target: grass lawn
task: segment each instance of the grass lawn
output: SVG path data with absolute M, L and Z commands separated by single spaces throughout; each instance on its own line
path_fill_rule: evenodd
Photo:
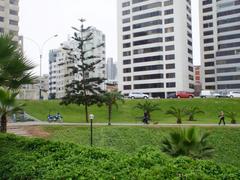
M 167 123 L 174 123 L 177 121 L 172 117 L 164 113 L 172 106 L 181 108 L 185 107 L 198 107 L 206 113 L 195 116 L 198 121 L 189 123 L 193 123 L 218 123 L 218 118 L 217 116 L 220 110 L 229 111 L 240 112 L 240 105 L 240 99 L 159 99 L 157 100 L 149 100 L 155 103 L 159 103 L 162 111 L 157 111 L 153 112 L 152 117 L 152 122 Z M 24 101 L 26 104 L 25 111 L 31 115 L 41 120 L 46 121 L 48 113 L 55 114 L 58 112 L 60 112 L 64 118 L 64 122 L 85 122 L 84 108 L 81 106 L 72 105 L 66 106 L 60 106 L 58 101 Z M 144 100 L 128 100 L 123 104 L 119 103 L 119 109 L 113 108 L 112 122 L 128 122 L 135 123 L 140 122 L 140 117 L 144 114 L 139 110 L 134 108 L 138 102 L 144 102 Z M 95 122 L 107 122 L 107 108 L 104 106 L 100 107 L 96 106 L 91 106 L 89 112 L 95 114 Z M 183 122 L 188 123 L 186 116 Z M 238 117 L 240 121 L 240 114 L 239 112 Z M 226 122 L 231 122 L 228 118 Z
M 100 147 L 111 148 L 123 152 L 129 153 L 133 153 L 143 146 L 152 146 L 156 147 L 160 149 L 161 139 L 165 136 L 171 131 L 176 130 L 176 128 L 157 128 L 152 126 L 148 127 L 116 127 L 112 126 L 110 127 L 94 127 L 94 134 L 93 138 L 94 146 Z M 221 127 L 217 128 L 200 128 L 204 131 L 210 131 L 211 135 L 209 138 L 210 144 L 215 148 L 215 152 L 214 161 L 222 163 L 231 164 L 240 167 L 240 137 L 240 128 L 230 128 Z M 43 130 L 49 133 L 49 135 L 47 139 L 55 141 L 71 142 L 83 145 L 88 145 L 91 143 L 89 141 L 90 131 L 89 127 L 73 127 L 47 126 L 45 127 L 41 127 Z

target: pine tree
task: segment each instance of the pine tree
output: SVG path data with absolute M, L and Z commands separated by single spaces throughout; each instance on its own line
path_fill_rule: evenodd
M 99 77 L 91 77 L 91 73 L 95 72 L 96 66 L 98 64 L 103 60 L 98 56 L 93 55 L 93 51 L 97 49 L 105 46 L 104 43 L 98 45 L 89 49 L 86 48 L 88 43 L 92 41 L 94 37 L 91 31 L 91 27 L 84 28 L 83 22 L 86 20 L 81 19 L 81 29 L 73 28 L 75 32 L 72 38 L 74 42 L 78 45 L 74 48 L 65 48 L 68 56 L 68 60 L 74 64 L 73 66 L 69 67 L 70 71 L 71 71 L 70 75 L 76 75 L 81 77 L 80 80 L 73 80 L 68 84 L 66 86 L 66 95 L 62 99 L 60 104 L 65 105 L 73 104 L 82 105 L 85 107 L 85 111 L 86 121 L 88 124 L 88 107 L 92 105 L 97 104 L 102 101 L 101 94 L 105 92 L 99 87 L 104 81 L 106 79 Z

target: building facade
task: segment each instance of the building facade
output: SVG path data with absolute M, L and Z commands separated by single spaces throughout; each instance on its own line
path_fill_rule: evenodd
M 191 0 L 119 0 L 118 3 L 118 80 L 119 90 L 123 92 L 124 95 L 128 95 L 131 92 L 141 92 L 146 93 L 153 97 L 159 97 L 164 98 L 169 94 L 178 91 L 183 91 L 194 92 L 194 82 L 192 50 L 192 34 L 191 11 Z
M 49 53 L 49 94 L 50 98 L 55 98 L 59 99 L 65 96 L 65 86 L 70 83 L 74 80 L 81 80 L 81 76 L 76 74 L 71 74 L 71 70 L 68 68 L 70 67 L 78 65 L 72 62 L 72 61 L 68 59 L 67 51 L 62 47 L 65 47 L 75 49 L 76 49 L 76 54 L 78 54 L 76 47 L 77 46 L 76 42 L 71 39 L 69 39 L 69 40 L 63 43 L 61 48 L 55 50 L 51 50 Z M 88 75 L 90 77 L 99 77 L 106 78 L 105 61 L 105 47 L 101 47 L 90 51 L 86 54 L 84 55 L 87 57 L 91 56 L 95 56 L 100 57 L 96 59 L 101 59 L 100 63 L 96 65 L 96 70 Z M 91 28 L 88 32 L 85 32 L 86 35 L 90 33 L 90 32 L 93 33 L 93 39 L 86 44 L 85 43 L 84 49 L 87 50 L 91 49 L 94 47 L 98 46 L 100 44 L 105 43 L 105 35 L 100 31 L 95 28 Z M 104 85 L 102 85 L 101 88 L 104 89 Z
M 117 76 L 117 67 L 113 60 L 113 58 L 109 58 L 107 59 L 106 68 L 106 79 L 109 80 L 116 80 Z
M 49 83 L 49 76 L 47 75 L 43 75 L 42 77 L 38 77 L 36 80 L 37 83 L 31 84 L 22 85 L 22 86 L 17 97 L 18 99 L 27 100 L 39 100 L 40 92 L 40 85 L 41 87 L 41 99 L 46 100 L 48 99 Z
M 14 38 L 13 39 L 13 40 L 18 42 L 18 38 L 19 28 L 18 23 L 19 25 L 19 0 L 0 0 L 0 34 L 12 34 Z
M 194 94 L 195 96 L 199 96 L 201 92 L 202 88 L 201 81 L 201 66 L 194 66 L 194 73 L 195 79 L 194 77 L 195 81 L 195 86 L 194 90 L 195 88 Z
M 203 89 L 216 90 L 220 91 L 231 90 L 240 90 L 240 0 L 200 0 L 200 22 L 201 44 L 201 56 L 202 81 Z

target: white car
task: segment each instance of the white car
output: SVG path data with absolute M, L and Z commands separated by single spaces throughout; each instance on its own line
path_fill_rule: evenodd
M 234 91 L 229 91 L 231 92 L 227 93 L 227 97 L 232 98 L 240 98 L 240 92 Z
M 135 99 L 147 99 L 150 97 L 148 96 L 150 95 L 139 92 L 133 92 L 129 94 L 128 98 Z
M 202 98 L 217 98 L 221 97 L 221 94 L 217 92 L 210 90 L 202 90 L 200 96 Z

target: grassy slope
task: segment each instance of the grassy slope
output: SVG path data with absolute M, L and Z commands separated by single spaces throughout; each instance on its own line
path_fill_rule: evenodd
M 160 149 L 161 141 L 162 137 L 166 135 L 175 128 L 155 128 L 133 127 L 95 127 L 94 130 L 94 145 L 100 147 L 104 147 L 116 149 L 123 152 L 131 153 L 136 152 L 138 148 L 148 145 L 156 147 Z M 211 131 L 210 142 L 216 150 L 214 160 L 217 162 L 231 164 L 240 167 L 240 153 L 240 128 L 202 128 L 204 131 Z M 49 139 L 51 140 L 77 143 L 83 145 L 89 145 L 89 134 L 90 132 L 88 127 L 44 127 L 44 131 L 45 130 L 50 133 Z
M 161 99 L 162 100 L 150 100 L 160 104 L 162 111 L 157 111 L 152 114 L 153 121 L 165 123 L 175 123 L 175 119 L 170 116 L 165 114 L 166 110 L 168 110 L 170 106 L 179 107 L 189 107 L 194 106 L 198 107 L 206 113 L 204 114 L 197 115 L 198 121 L 195 123 L 217 123 L 218 121 L 217 115 L 220 110 L 240 112 L 240 103 L 240 99 L 186 99 L 182 100 L 174 99 L 165 100 Z M 26 105 L 25 110 L 30 114 L 42 120 L 46 120 L 49 112 L 53 114 L 59 112 L 64 116 L 64 122 L 85 122 L 84 117 L 84 111 L 83 106 L 79 107 L 75 105 L 64 106 L 60 106 L 58 101 L 25 101 Z M 128 100 L 123 104 L 119 103 L 118 111 L 115 107 L 113 110 L 112 122 L 140 122 L 139 118 L 135 117 L 142 117 L 142 112 L 137 109 L 134 109 L 134 106 L 139 102 L 143 102 L 143 100 Z M 105 106 L 101 107 L 93 106 L 89 108 L 91 113 L 95 114 L 96 119 L 94 120 L 97 122 L 107 122 L 107 110 Z M 240 113 L 238 115 L 238 119 L 240 119 Z

